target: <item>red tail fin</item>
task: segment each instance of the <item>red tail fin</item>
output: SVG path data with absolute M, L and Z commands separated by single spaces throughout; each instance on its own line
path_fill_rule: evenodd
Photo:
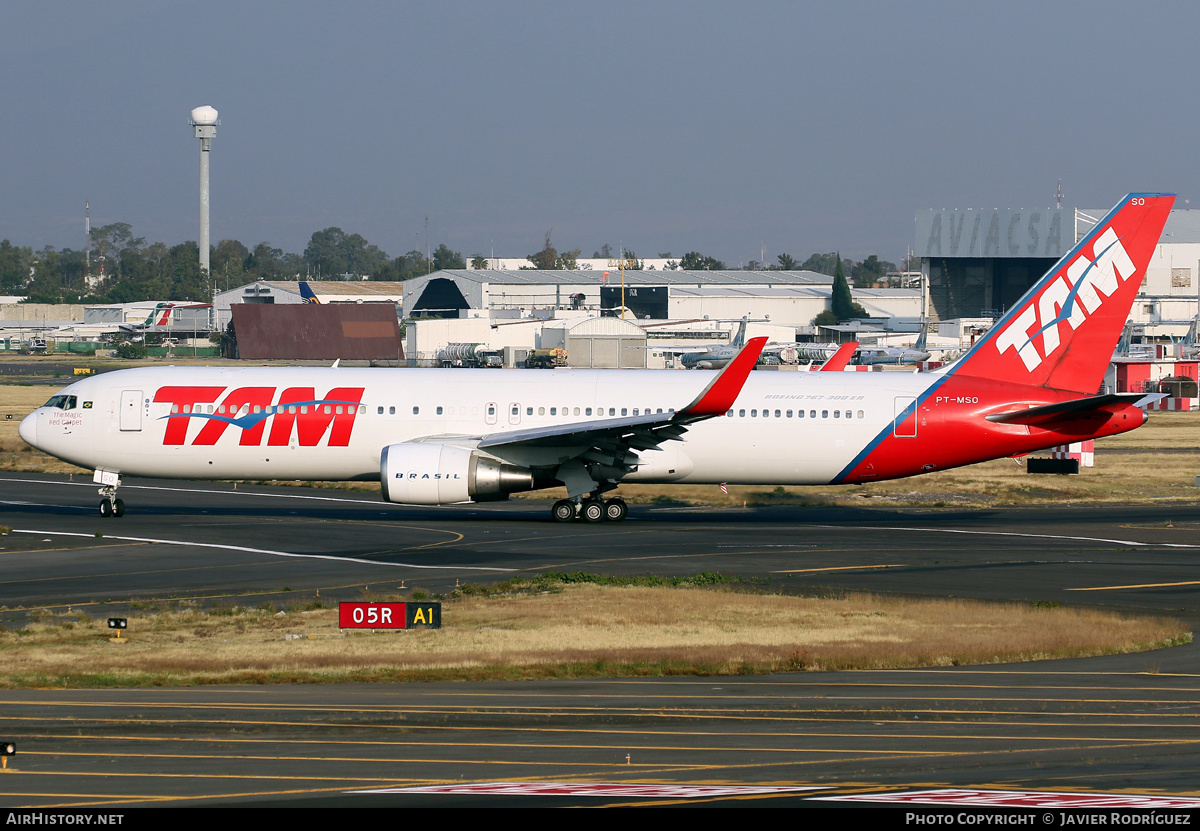
M 1079 244 L 1053 267 L 963 358 L 952 372 L 1088 394 L 1098 390 L 1174 201 L 1174 194 L 1138 194 L 1127 195 Z
M 856 342 L 848 342 L 841 345 L 838 349 L 822 366 L 820 371 L 841 371 L 845 369 L 860 344 Z

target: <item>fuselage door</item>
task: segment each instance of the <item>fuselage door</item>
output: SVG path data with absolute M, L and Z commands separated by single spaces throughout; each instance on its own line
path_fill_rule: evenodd
M 494 425 L 497 423 L 498 413 L 498 405 L 494 402 L 488 402 L 485 406 L 485 422 L 489 425 Z
M 916 437 L 917 431 L 916 405 L 918 400 L 914 397 L 900 396 L 894 399 L 894 414 L 893 432 L 896 437 Z
M 142 427 L 142 392 L 138 390 L 123 390 L 120 397 L 119 420 L 119 431 L 140 431 Z

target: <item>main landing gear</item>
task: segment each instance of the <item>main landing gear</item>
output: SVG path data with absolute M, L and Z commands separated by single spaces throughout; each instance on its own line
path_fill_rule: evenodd
M 565 499 L 555 502 L 552 508 L 553 519 L 558 522 L 571 522 L 577 519 L 587 522 L 599 522 L 603 521 L 620 522 L 626 518 L 628 511 L 625 501 L 618 496 L 605 500 L 594 494 L 581 499 Z

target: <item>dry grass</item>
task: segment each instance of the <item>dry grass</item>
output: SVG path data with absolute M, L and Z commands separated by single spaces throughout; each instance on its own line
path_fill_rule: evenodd
M 782 671 L 974 664 L 1107 654 L 1152 649 L 1190 641 L 1191 633 L 1177 620 L 1126 617 L 1117 613 L 955 600 L 906 600 L 857 595 L 833 599 L 759 595 L 716 590 L 583 585 L 569 585 L 550 593 L 461 598 L 443 605 L 443 630 L 378 634 L 338 632 L 336 609 L 276 613 L 271 609 L 186 610 L 131 615 L 126 644 L 112 644 L 102 623 L 79 615 L 55 619 L 46 614 L 23 630 L 0 632 L 0 648 L 4 655 L 1 686 L 66 686 L 411 680 L 685 674 L 737 674 Z

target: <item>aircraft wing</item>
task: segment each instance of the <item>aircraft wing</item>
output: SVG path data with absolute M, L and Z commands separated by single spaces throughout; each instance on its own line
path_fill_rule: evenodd
M 680 438 L 692 423 L 725 414 L 732 406 L 759 357 L 767 338 L 753 338 L 714 378 L 692 402 L 677 411 L 593 420 L 494 433 L 481 438 L 476 446 L 499 457 L 532 464 L 559 464 L 574 459 L 629 470 L 634 469 L 635 458 L 627 452 L 652 449 L 667 441 Z
M 988 415 L 987 420 L 996 423 L 1044 426 L 1058 422 L 1077 420 L 1115 404 L 1133 404 L 1139 406 L 1164 397 L 1164 393 L 1118 393 L 1087 397 L 1054 404 Z

